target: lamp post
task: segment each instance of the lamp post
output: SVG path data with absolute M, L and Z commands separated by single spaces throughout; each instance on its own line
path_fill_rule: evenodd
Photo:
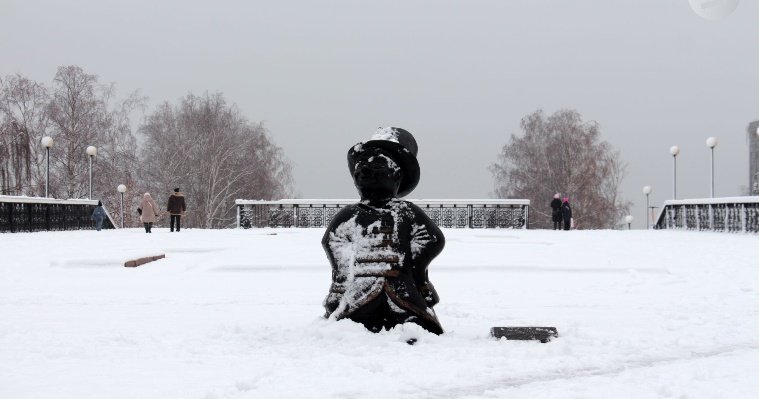
M 120 184 L 117 188 L 118 192 L 120 192 L 121 202 L 121 228 L 124 228 L 124 216 L 125 218 L 124 209 L 124 192 L 125 194 L 127 188 L 124 184 Z
M 45 197 L 49 197 L 49 182 L 50 160 L 50 148 L 54 145 L 54 140 L 50 136 L 46 136 L 42 138 L 41 143 L 46 149 L 46 172 L 45 193 Z
M 628 230 L 632 229 L 631 228 L 631 224 L 634 219 L 632 215 L 629 215 L 625 216 L 625 221 L 628 225 Z
M 93 157 L 97 155 L 97 148 L 94 146 L 89 146 L 86 148 L 86 152 L 89 157 L 89 195 L 88 199 L 92 199 L 92 165 Z
M 711 152 L 711 177 L 710 181 L 711 183 L 710 194 L 711 198 L 714 198 L 714 149 L 718 143 L 718 139 L 714 137 L 709 137 L 706 141 L 706 145 L 710 148 Z
M 677 155 L 681 152 L 678 146 L 672 146 L 670 149 L 670 153 L 672 154 L 673 158 L 673 199 L 675 200 L 677 199 L 676 192 L 676 179 L 677 175 L 676 170 L 676 159 Z
M 651 186 L 644 186 L 642 190 L 643 192 L 646 196 L 646 228 L 648 231 L 649 227 L 649 219 L 650 219 L 648 215 L 649 203 L 649 196 L 652 190 Z

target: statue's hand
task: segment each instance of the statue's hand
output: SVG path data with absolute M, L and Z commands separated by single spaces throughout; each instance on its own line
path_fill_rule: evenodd
M 426 303 L 430 307 L 432 307 L 438 303 L 439 303 L 439 297 L 432 283 L 428 281 L 419 286 L 419 290 L 423 297 Z

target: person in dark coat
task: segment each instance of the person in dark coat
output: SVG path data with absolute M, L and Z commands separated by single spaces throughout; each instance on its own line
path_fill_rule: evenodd
M 562 209 L 561 211 L 562 203 L 559 193 L 556 193 L 553 199 L 550 204 L 552 209 L 552 213 L 553 229 L 556 230 L 561 230 L 561 224 L 563 219 L 562 216 Z
M 95 207 L 91 216 L 91 219 L 95 221 L 96 225 L 96 230 L 101 231 L 104 220 L 106 217 L 106 213 L 102 205 L 102 202 L 99 200 L 97 206 Z
M 572 218 L 572 212 L 568 197 L 564 197 L 561 209 L 561 213 L 563 220 L 564 226 L 564 230 L 570 230 Z
M 324 301 L 325 317 L 331 320 L 349 319 L 362 324 L 370 331 L 377 332 L 409 321 L 435 334 L 442 334 L 443 330 L 432 307 L 439 302 L 439 298 L 428 276 L 428 264 L 442 251 L 445 242 L 443 233 L 417 205 L 399 198 L 411 192 L 418 184 L 420 172 L 417 157 L 417 143 L 409 131 L 392 127 L 379 129 L 370 140 L 351 147 L 348 153 L 348 167 L 361 198 L 359 203 L 346 206 L 335 215 L 323 236 L 322 244 L 332 267 L 332 282 L 327 296 Z
M 176 231 L 179 232 L 180 230 L 180 223 L 181 217 L 186 210 L 186 206 L 185 199 L 179 188 L 175 188 L 173 194 L 169 196 L 167 207 L 167 210 L 170 215 L 170 232 L 174 232 L 175 221 L 176 223 Z

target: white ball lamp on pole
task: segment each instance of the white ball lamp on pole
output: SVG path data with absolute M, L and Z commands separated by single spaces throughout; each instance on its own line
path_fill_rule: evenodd
M 642 190 L 646 197 L 646 208 L 645 212 L 646 218 L 646 229 L 649 229 L 649 218 L 648 214 L 649 210 L 649 196 L 652 191 L 652 190 L 651 186 L 646 185 L 648 186 L 644 186 Z
M 89 157 L 89 199 L 92 199 L 92 163 L 93 159 L 97 154 L 97 148 L 94 146 L 89 146 L 86 148 L 86 152 Z
M 54 145 L 54 141 L 51 136 L 46 136 L 42 138 L 41 143 L 46 149 L 46 172 L 45 193 L 45 197 L 49 197 L 49 182 L 50 160 L 50 148 Z
M 635 218 L 631 215 L 627 215 L 626 217 L 625 215 L 625 221 L 628 225 L 628 230 L 632 229 L 631 228 L 631 224 L 634 219 Z
M 124 184 L 120 184 L 117 188 L 118 192 L 120 193 L 121 201 L 121 228 L 124 228 L 124 216 L 125 218 L 124 209 L 124 193 L 126 192 L 127 188 Z
M 671 147 L 670 148 L 670 152 L 673 157 L 673 199 L 677 200 L 676 191 L 676 179 L 677 175 L 676 160 L 680 152 L 680 150 L 678 146 L 673 146 Z
M 718 139 L 714 137 L 709 137 L 706 141 L 706 145 L 710 148 L 711 154 L 711 165 L 710 172 L 711 170 L 711 175 L 710 184 L 711 182 L 710 191 L 710 197 L 714 199 L 714 149 L 718 144 Z

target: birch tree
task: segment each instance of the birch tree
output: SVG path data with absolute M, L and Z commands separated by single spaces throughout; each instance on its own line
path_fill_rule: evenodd
M 292 180 L 289 163 L 285 159 L 281 149 L 273 143 L 266 128 L 262 124 L 249 122 L 234 105 L 228 105 L 221 93 L 198 96 L 190 94 L 180 100 L 179 105 L 173 106 L 167 102 L 161 105 L 148 117 L 138 131 L 146 140 L 141 154 L 144 186 L 163 206 L 174 187 L 180 188 L 185 194 L 189 209 L 186 218 L 187 225 L 204 228 L 218 228 L 232 226 L 236 219 L 234 200 L 239 198 L 260 199 L 275 199 L 289 196 L 292 189 Z
M 618 226 L 623 215 L 628 213 L 630 204 L 621 198 L 620 187 L 625 174 L 626 164 L 621 160 L 620 153 L 612 148 L 607 142 L 601 140 L 599 126 L 595 121 L 585 122 L 577 111 L 564 108 L 547 117 L 541 109 L 524 117 L 520 124 L 523 135 L 511 135 L 508 143 L 503 147 L 498 159 L 491 167 L 495 182 L 495 195 L 499 198 L 523 198 L 531 200 L 530 227 L 548 228 L 552 225 L 549 204 L 555 192 L 569 198 L 577 228 L 591 229 L 613 228 Z
M 135 91 L 122 100 L 115 100 L 115 84 L 101 84 L 97 75 L 86 73 L 80 66 L 64 66 L 58 68 L 52 85 L 48 113 L 50 124 L 50 134 L 56 142 L 51 151 L 51 195 L 61 198 L 83 198 L 89 196 L 89 160 L 85 150 L 89 146 L 96 146 L 98 151 L 93 168 L 93 197 L 104 200 L 112 210 L 117 202 L 116 185 L 121 182 L 128 181 L 137 166 L 137 144 L 130 125 L 129 115 L 144 103 L 144 99 Z
M 40 196 L 44 194 L 44 151 L 40 144 L 41 138 L 46 134 L 49 125 L 47 107 L 49 99 L 47 91 L 44 85 L 17 74 L 0 79 L 0 194 L 13 195 Z

